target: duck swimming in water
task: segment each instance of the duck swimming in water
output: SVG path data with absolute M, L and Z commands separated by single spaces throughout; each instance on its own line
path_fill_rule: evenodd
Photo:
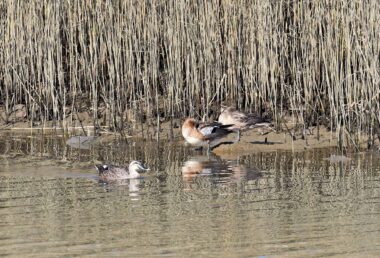
M 231 107 L 222 106 L 221 111 L 221 113 L 218 119 L 218 122 L 224 125 L 231 124 L 232 124 L 232 126 L 227 128 L 229 129 L 238 131 L 238 142 L 240 139 L 240 130 L 244 130 L 262 127 L 268 127 L 271 125 L 271 121 L 262 117 L 257 116 L 253 114 L 239 111 Z
M 195 119 L 191 118 L 187 118 L 182 126 L 182 135 L 189 144 L 200 147 L 208 146 L 208 153 L 214 147 L 218 145 L 222 142 L 221 140 L 229 134 L 236 131 L 228 128 L 234 125 L 230 124 L 226 125 L 216 122 L 209 124 L 203 124 L 197 123 Z
M 126 179 L 130 179 L 139 178 L 141 177 L 140 173 L 143 172 L 150 170 L 150 169 L 145 166 L 139 161 L 133 161 L 129 164 L 128 168 L 117 166 L 105 164 L 97 165 L 95 166 L 99 173 L 99 176 L 100 180 L 104 181 L 108 181 Z

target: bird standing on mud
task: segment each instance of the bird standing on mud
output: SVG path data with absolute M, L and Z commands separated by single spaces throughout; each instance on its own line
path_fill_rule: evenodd
M 124 167 L 117 166 L 105 164 L 97 165 L 95 166 L 99 173 L 99 179 L 106 182 L 109 181 L 127 179 L 141 178 L 141 172 L 144 172 L 150 170 L 150 169 L 145 166 L 139 161 L 132 161 L 129 165 L 128 169 Z
M 233 125 L 227 128 L 238 132 L 238 142 L 240 139 L 240 131 L 250 129 L 262 127 L 268 127 L 271 125 L 271 121 L 267 119 L 257 116 L 253 114 L 243 113 L 245 112 L 238 111 L 232 107 L 228 107 L 222 106 L 221 113 L 218 119 L 218 122 L 224 125 L 231 124 Z
M 234 126 L 230 124 L 226 125 L 216 122 L 209 124 L 201 124 L 197 123 L 195 119 L 191 118 L 187 118 L 182 126 L 182 134 L 185 139 L 189 144 L 200 147 L 204 147 L 207 146 L 209 154 L 211 149 L 222 143 L 222 139 L 232 132 L 236 132 L 228 127 Z

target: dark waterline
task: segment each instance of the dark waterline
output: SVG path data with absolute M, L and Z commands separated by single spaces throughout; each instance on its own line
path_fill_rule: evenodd
M 240 257 L 277 256 L 314 257 L 337 256 L 376 256 L 380 254 L 380 172 L 379 153 L 367 153 L 347 154 L 350 160 L 331 162 L 328 158 L 337 153 L 332 149 L 313 150 L 298 153 L 284 152 L 262 153 L 240 157 L 236 160 L 226 160 L 216 156 L 207 157 L 179 144 L 140 142 L 121 143 L 117 141 L 108 144 L 94 145 L 87 149 L 77 149 L 66 145 L 64 139 L 57 137 L 33 137 L 25 138 L 8 136 L 0 139 L 0 210 L 2 235 L 0 239 L 0 255 L 27 256 L 89 256 L 172 256 L 176 257 L 191 256 L 213 257 L 217 256 Z M 126 165 L 131 159 L 142 159 L 152 170 L 141 180 L 126 180 L 104 185 L 98 181 L 94 165 L 104 161 Z

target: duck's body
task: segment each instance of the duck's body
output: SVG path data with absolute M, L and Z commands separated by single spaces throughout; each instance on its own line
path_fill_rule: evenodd
M 127 179 L 140 178 L 141 174 L 139 173 L 149 170 L 149 168 L 145 167 L 141 162 L 137 161 L 133 161 L 129 164 L 128 168 L 119 166 L 110 165 L 106 164 L 96 165 L 96 169 L 98 170 L 99 174 L 99 179 L 102 181 L 107 181 L 118 180 Z
M 234 130 L 238 130 L 239 134 L 238 135 L 240 141 L 240 131 L 254 128 L 263 127 L 268 127 L 271 125 L 271 121 L 267 119 L 251 114 L 239 111 L 231 107 L 222 107 L 222 111 L 218 119 L 218 122 L 224 125 L 230 124 L 234 125 L 228 128 Z
M 220 144 L 222 139 L 235 130 L 229 129 L 232 125 L 224 125 L 220 123 L 216 122 L 211 124 L 199 124 L 192 118 L 187 118 L 182 126 L 182 134 L 186 141 L 190 144 L 194 146 L 203 147 L 207 146 L 209 150 L 214 147 Z

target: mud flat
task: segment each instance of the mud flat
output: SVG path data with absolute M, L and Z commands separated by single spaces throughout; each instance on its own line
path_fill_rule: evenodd
M 286 129 L 276 132 L 272 130 L 255 129 L 242 132 L 241 138 L 239 142 L 235 141 L 237 135 L 233 133 L 228 136 L 223 144 L 213 149 L 213 153 L 223 157 L 230 158 L 260 152 L 270 152 L 279 150 L 296 151 L 301 151 L 315 148 L 338 147 L 338 133 L 335 131 L 330 131 L 321 126 L 319 130 L 315 127 L 304 131 L 298 130 L 289 123 Z M 43 126 L 39 125 L 31 127 L 29 122 L 19 122 L 12 124 L 6 124 L 2 123 L 0 126 L 0 134 L 8 134 L 24 136 L 28 135 L 49 134 L 56 134 L 68 137 L 75 135 L 94 135 L 94 127 L 87 120 L 74 126 L 68 127 L 65 133 L 62 128 L 52 125 L 50 121 Z M 153 125 L 137 124 L 130 127 L 122 132 L 113 132 L 103 128 L 100 130 L 95 142 L 103 144 L 112 142 L 125 140 L 130 141 L 157 141 L 157 126 Z M 186 143 L 182 137 L 180 126 L 182 121 L 178 121 L 171 125 L 168 121 L 160 124 L 158 139 L 171 141 L 175 144 L 181 145 Z M 355 150 L 368 148 L 368 136 L 364 134 L 352 135 L 344 134 L 343 143 L 344 148 Z M 374 143 L 375 149 L 379 149 L 380 144 L 377 138 Z

